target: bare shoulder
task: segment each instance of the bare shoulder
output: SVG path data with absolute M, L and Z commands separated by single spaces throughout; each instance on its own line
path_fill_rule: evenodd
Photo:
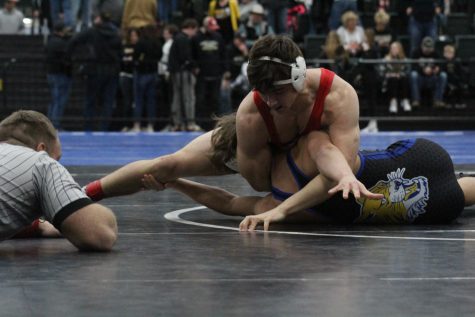
M 354 88 L 347 82 L 340 77 L 335 75 L 330 92 L 325 99 L 324 106 L 324 111 L 322 119 L 322 123 L 327 126 L 328 126 L 337 121 L 352 125 L 359 120 L 359 103 L 358 96 Z
M 245 128 L 247 129 L 256 127 L 257 128 L 262 120 L 254 101 L 253 94 L 252 90 L 243 100 L 239 106 L 236 115 L 236 123 L 239 135 L 240 128 Z
M 327 104 L 330 106 L 342 106 L 346 107 L 349 103 L 354 105 L 358 105 L 358 97 L 354 88 L 347 82 L 339 76 L 335 74 L 333 81 L 332 86 L 329 93 L 326 98 L 325 103 L 325 108 L 327 108 Z

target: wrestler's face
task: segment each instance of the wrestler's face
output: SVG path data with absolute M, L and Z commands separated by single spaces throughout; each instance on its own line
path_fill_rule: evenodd
M 260 93 L 264 101 L 268 106 L 270 110 L 279 113 L 285 112 L 291 108 L 298 94 L 292 86 L 291 84 L 282 85 L 276 86 L 272 90 L 265 92 Z

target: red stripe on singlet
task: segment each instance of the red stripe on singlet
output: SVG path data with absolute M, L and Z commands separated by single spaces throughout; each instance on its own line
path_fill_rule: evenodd
M 278 135 L 277 132 L 273 119 L 267 104 L 265 103 L 258 92 L 259 91 L 253 90 L 253 97 L 255 105 L 256 105 L 259 112 L 264 121 L 272 143 L 280 147 L 282 144 Z
M 331 71 L 321 67 L 321 73 L 320 82 L 316 98 L 313 109 L 306 127 L 301 134 L 303 135 L 307 134 L 312 131 L 319 130 L 321 129 L 321 119 L 323 112 L 325 99 L 329 92 L 331 88 L 335 73 Z

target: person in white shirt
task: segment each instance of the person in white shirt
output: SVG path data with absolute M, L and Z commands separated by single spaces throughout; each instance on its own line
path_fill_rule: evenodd
M 16 8 L 16 4 L 19 0 L 6 0 L 4 6 L 4 8 L 0 10 L 0 34 L 20 34 L 23 32 L 24 28 L 23 20 L 24 16 L 22 12 Z

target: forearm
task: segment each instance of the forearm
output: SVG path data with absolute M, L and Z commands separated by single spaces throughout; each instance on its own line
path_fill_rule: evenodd
M 332 144 L 328 144 L 323 147 L 315 154 L 313 158 L 316 163 L 318 169 L 320 173 L 330 180 L 335 181 L 339 181 L 344 177 L 351 174 L 352 176 L 353 172 L 348 163 L 346 159 L 340 150 Z
M 233 204 L 233 200 L 237 198 L 238 196 L 218 187 L 211 186 L 199 183 L 184 179 L 176 179 L 178 180 L 168 183 L 167 184 L 167 188 L 172 188 L 186 195 L 196 202 L 220 213 L 231 215 L 242 215 L 242 211 Z
M 294 213 L 308 209 L 322 203 L 331 197 L 330 193 L 328 195 L 328 190 L 332 187 L 333 183 L 329 180 L 321 175 L 318 175 L 304 187 L 300 190 L 284 201 L 277 207 L 275 207 L 279 209 L 287 216 Z
M 131 194 L 138 192 L 143 189 L 142 181 L 143 175 L 150 173 L 152 166 L 152 160 L 141 160 L 126 165 L 106 176 L 100 180 L 103 192 L 105 197 L 112 197 Z

